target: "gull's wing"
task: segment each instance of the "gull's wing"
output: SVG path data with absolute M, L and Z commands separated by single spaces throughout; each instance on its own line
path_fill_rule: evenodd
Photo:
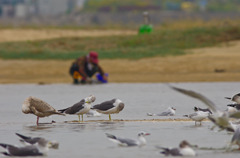
M 204 96 L 196 92 L 189 90 L 184 89 L 171 86 L 171 88 L 179 92 L 194 98 L 199 100 L 206 104 L 209 108 L 210 109 L 214 112 L 217 112 L 217 108 L 215 104 L 210 100 Z
M 72 106 L 65 109 L 58 110 L 59 112 L 69 114 L 75 114 L 79 111 L 84 108 L 85 100 L 86 99 L 82 99 L 80 102 L 76 103 Z
M 123 146 L 134 146 L 138 145 L 137 142 L 137 141 L 131 139 L 125 138 L 119 138 L 111 134 L 106 133 L 106 135 L 109 139 L 115 143 L 116 143 Z
M 21 139 L 22 137 L 22 141 L 24 141 L 30 144 L 34 144 L 37 143 L 40 139 L 44 139 L 39 137 L 34 137 L 34 138 L 22 135 L 23 134 L 16 133 L 16 135 L 20 137 Z
M 118 139 L 121 143 L 122 144 L 124 145 L 125 144 L 128 146 L 137 146 L 138 144 L 136 140 L 134 140 L 126 138 L 118 138 Z
M 156 115 L 158 116 L 167 116 L 172 114 L 171 111 L 165 111 L 159 114 Z
M 182 155 L 179 150 L 178 148 L 171 148 L 173 149 L 164 147 L 158 146 L 155 147 L 164 151 L 159 152 L 167 156 L 182 156 Z
M 106 101 L 99 104 L 97 104 L 92 107 L 92 109 L 97 109 L 102 111 L 106 111 L 114 107 L 114 105 L 115 99 L 111 99 L 113 100 Z
M 188 115 L 189 117 L 190 118 L 198 115 L 198 113 L 196 112 L 194 113 L 192 113 Z

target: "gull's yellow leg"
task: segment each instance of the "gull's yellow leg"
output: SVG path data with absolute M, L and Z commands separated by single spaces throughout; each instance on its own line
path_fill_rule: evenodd
M 109 113 L 109 121 L 111 121 L 111 115 Z

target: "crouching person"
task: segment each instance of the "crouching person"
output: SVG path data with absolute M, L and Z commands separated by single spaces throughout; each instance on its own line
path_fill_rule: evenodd
M 73 79 L 73 83 L 75 84 L 82 83 L 92 83 L 93 81 L 92 79 L 93 75 L 97 73 L 98 71 L 97 77 L 98 81 L 106 84 L 108 75 L 104 73 L 104 72 L 100 65 L 99 64 L 98 57 L 98 53 L 96 52 L 91 52 L 85 56 L 80 57 L 75 60 L 72 64 L 69 71 Z

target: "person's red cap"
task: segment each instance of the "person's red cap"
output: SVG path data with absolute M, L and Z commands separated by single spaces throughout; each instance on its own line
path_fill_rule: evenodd
M 91 52 L 90 51 L 89 56 L 91 59 L 91 60 L 94 64 L 98 64 L 98 53 L 96 52 Z

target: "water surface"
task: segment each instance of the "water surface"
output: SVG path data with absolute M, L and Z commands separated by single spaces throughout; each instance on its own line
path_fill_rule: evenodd
M 57 157 L 61 158 L 70 157 L 86 157 L 90 158 L 101 157 L 115 157 L 119 158 L 124 157 L 136 157 L 140 158 L 151 157 L 163 157 L 155 146 L 157 145 L 169 147 L 174 147 L 178 146 L 179 142 L 184 139 L 203 148 L 211 148 L 220 150 L 207 150 L 195 149 L 199 157 L 234 157 L 239 156 L 240 152 L 228 152 L 220 149 L 226 146 L 231 140 L 232 134 L 225 131 L 219 132 L 217 128 L 211 131 L 212 123 L 207 121 L 203 122 L 202 126 L 195 126 L 193 121 L 170 121 L 164 122 L 148 121 L 140 121 L 145 120 L 164 118 L 183 118 L 182 115 L 192 113 L 194 106 L 206 107 L 203 103 L 178 93 L 171 89 L 167 84 L 157 83 L 120 84 L 112 83 L 100 85 L 89 85 L 77 86 L 69 84 L 54 84 L 46 85 L 24 84 L 12 84 L 0 85 L 0 136 L 0 142 L 12 144 L 21 145 L 15 135 L 16 132 L 26 135 L 33 136 L 41 136 L 52 140 L 56 140 L 60 142 L 60 146 L 58 150 L 50 150 L 47 157 Z M 109 122 L 107 115 L 92 118 L 84 116 L 84 120 L 95 120 L 97 121 L 78 123 L 65 123 L 65 121 L 70 121 L 79 119 L 76 115 L 61 116 L 55 115 L 45 118 L 40 118 L 40 123 L 48 123 L 53 120 L 57 122 L 53 124 L 42 124 L 36 127 L 36 116 L 23 114 L 21 111 L 21 106 L 25 98 L 29 96 L 35 96 L 47 102 L 57 109 L 66 108 L 86 97 L 91 94 L 95 95 L 96 99 L 95 103 L 98 103 L 115 98 L 119 98 L 125 103 L 125 107 L 121 113 L 112 115 L 113 120 L 121 119 L 126 120 L 141 120 L 139 121 L 118 121 Z M 194 90 L 203 94 L 210 98 L 222 110 L 226 109 L 226 105 L 232 102 L 224 99 L 225 96 L 231 96 L 239 92 L 240 82 L 221 82 L 219 83 L 171 83 L 171 85 Z M 110 133 L 118 136 L 127 137 L 135 139 L 138 131 L 145 131 L 152 134 L 146 137 L 147 141 L 147 145 L 143 147 L 133 147 L 129 148 L 119 147 L 111 142 L 106 138 L 105 133 Z M 151 117 L 146 115 L 146 112 L 159 113 L 170 106 L 177 108 L 176 116 L 172 117 L 161 117 L 157 116 Z M 96 120 L 107 120 L 100 122 Z M 1 147 L 0 152 L 4 151 Z

